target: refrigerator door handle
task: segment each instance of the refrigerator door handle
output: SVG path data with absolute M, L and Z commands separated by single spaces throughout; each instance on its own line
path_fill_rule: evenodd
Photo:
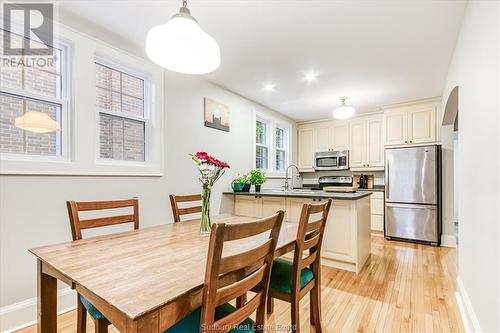
M 402 204 L 390 203 L 386 203 L 386 207 L 408 208 L 421 209 L 430 209 L 434 210 L 437 209 L 437 206 L 433 205 L 428 205 L 410 204 Z
M 386 174 L 385 179 L 386 177 L 386 187 L 385 192 L 387 201 L 389 198 L 389 187 L 390 183 L 389 172 L 389 160 L 387 160 Z

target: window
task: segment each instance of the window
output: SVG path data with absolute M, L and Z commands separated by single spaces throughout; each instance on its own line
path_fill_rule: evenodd
M 65 140 L 68 129 L 65 125 L 67 117 L 67 81 L 68 74 L 65 68 L 66 47 L 61 45 L 55 45 L 51 47 L 54 55 L 34 55 L 2 56 L 0 67 L 0 150 L 2 157 L 17 158 L 31 158 L 35 157 L 45 159 L 60 158 L 66 156 L 67 144 Z M 10 34 L 12 45 L 20 47 L 24 37 L 0 28 L 0 43 L 3 43 L 3 34 Z M 32 45 L 38 42 L 30 40 Z
M 285 129 L 276 126 L 275 131 L 275 170 L 278 171 L 285 171 L 286 165 L 286 152 L 285 139 L 286 133 Z
M 145 101 L 146 79 L 117 68 L 111 64 L 97 60 L 95 64 L 96 78 L 96 107 L 99 114 L 99 155 L 100 159 L 142 162 L 147 160 L 146 151 L 148 124 L 148 109 Z
M 255 167 L 270 173 L 274 172 L 279 173 L 285 172 L 288 161 L 289 141 L 288 132 L 288 127 L 260 116 L 257 116 L 256 121 L 255 134 L 256 132 L 255 149 Z
M 268 137 L 267 123 L 262 120 L 257 119 L 256 124 L 256 168 L 266 170 L 268 169 L 269 152 L 269 148 L 267 144 L 268 142 Z

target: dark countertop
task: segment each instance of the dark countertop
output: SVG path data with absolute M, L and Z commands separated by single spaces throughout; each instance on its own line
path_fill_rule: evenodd
M 383 185 L 376 185 L 372 188 L 368 189 L 362 189 L 358 188 L 358 191 L 362 191 L 379 192 L 384 192 L 385 190 L 385 186 Z
M 338 200 L 357 200 L 372 194 L 372 192 L 368 191 L 357 192 L 351 193 L 327 192 L 323 191 L 307 191 L 303 192 L 297 191 L 270 190 L 269 190 L 264 189 L 259 192 L 253 192 L 255 191 L 247 192 L 232 192 L 227 191 L 222 193 L 225 195 L 235 195 L 258 196 L 290 197 L 307 198 L 332 198 Z

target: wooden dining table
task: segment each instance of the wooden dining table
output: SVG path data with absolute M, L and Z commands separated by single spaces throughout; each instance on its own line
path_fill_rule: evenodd
M 30 249 L 29 251 L 37 257 L 38 299 L 38 332 L 57 332 L 57 280 L 63 281 L 89 300 L 120 332 L 163 332 L 201 305 L 207 252 L 209 237 L 199 234 L 199 220 L 199 219 L 95 237 Z M 297 228 L 297 223 L 286 223 L 282 225 L 275 256 L 275 258 L 294 250 Z M 241 252 L 263 243 L 268 238 L 266 233 L 245 240 L 226 243 L 223 255 Z M 214 223 L 243 223 L 255 220 L 255 218 L 231 215 L 222 215 L 211 218 Z

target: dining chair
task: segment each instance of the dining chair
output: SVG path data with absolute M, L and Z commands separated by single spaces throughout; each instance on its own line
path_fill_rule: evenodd
M 272 264 L 283 218 L 284 212 L 280 210 L 274 215 L 248 223 L 232 224 L 216 223 L 212 225 L 208 249 L 204 282 L 202 294 L 202 306 L 171 327 L 164 333 L 198 333 L 227 332 L 236 333 L 263 332 L 264 327 L 266 298 L 268 290 Z M 254 294 L 252 298 L 237 308 L 227 303 L 245 294 L 251 290 Z M 243 247 L 240 253 L 231 252 L 227 255 L 222 256 L 227 241 L 233 246 L 240 243 Z M 260 244 L 254 247 L 249 246 L 248 238 L 256 236 Z M 256 311 L 255 322 L 248 317 Z
M 328 201 L 322 204 L 303 204 L 297 232 L 293 262 L 281 258 L 275 259 L 273 263 L 267 302 L 267 313 L 272 314 L 274 307 L 273 297 L 291 303 L 291 317 L 292 331 L 296 332 L 300 332 L 300 322 L 299 317 L 300 301 L 305 295 L 310 294 L 310 323 L 315 326 L 315 333 L 322 332 L 321 321 L 321 278 L 320 257 L 322 241 L 326 222 L 332 202 L 330 198 Z M 311 222 L 309 217 L 316 214 L 321 214 L 321 218 Z
M 187 195 L 178 195 L 170 194 L 170 199 L 174 220 L 174 222 L 180 222 L 181 215 L 184 215 L 196 213 L 200 213 L 202 209 L 201 205 L 197 206 L 185 207 L 179 207 L 179 203 L 190 202 L 201 201 L 201 194 Z
M 139 229 L 139 205 L 137 197 L 133 199 L 106 201 L 100 201 L 82 202 L 66 201 L 71 227 L 73 240 L 78 240 L 82 239 L 82 230 L 108 226 L 126 223 L 133 223 L 134 229 Z M 77 333 L 82 333 L 86 331 L 87 311 L 94 321 L 96 333 L 104 333 L 108 331 L 108 327 L 110 323 L 105 316 L 84 297 L 78 294 L 77 297 Z M 117 215 L 85 219 L 81 219 L 79 212 L 101 211 L 111 209 L 128 208 L 129 206 L 133 209 L 131 214 Z

